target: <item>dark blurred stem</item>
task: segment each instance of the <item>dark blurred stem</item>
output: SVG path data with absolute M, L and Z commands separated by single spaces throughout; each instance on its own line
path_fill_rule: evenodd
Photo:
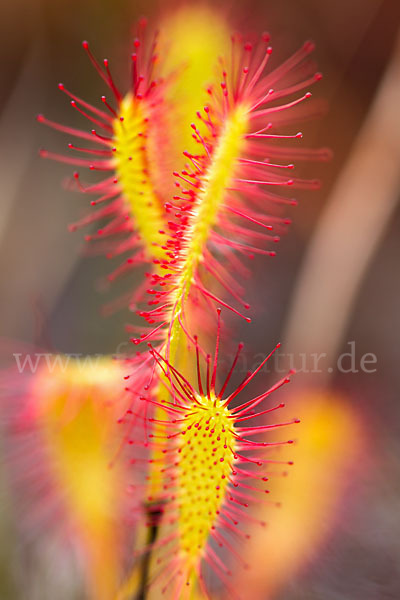
M 148 527 L 147 545 L 149 549 L 143 556 L 140 568 L 140 578 L 138 592 L 135 600 L 146 600 L 147 595 L 149 574 L 152 556 L 152 546 L 157 539 L 162 512 L 158 507 L 150 506 L 147 509 L 147 514 L 150 524 L 149 529 Z

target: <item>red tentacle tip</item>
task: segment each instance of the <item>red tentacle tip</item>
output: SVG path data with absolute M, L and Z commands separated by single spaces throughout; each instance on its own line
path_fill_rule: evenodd
M 64 91 L 65 87 L 63 83 L 59 83 L 58 86 L 58 88 L 62 91 Z
M 327 161 L 331 160 L 333 157 L 333 151 L 329 148 L 322 148 L 319 153 L 319 156 L 320 160 Z
M 315 48 L 315 43 L 311 40 L 309 40 L 304 43 L 303 49 L 308 52 L 312 52 Z
M 85 41 L 82 41 L 82 46 L 86 51 L 89 47 L 89 44 L 87 40 L 83 40 Z
M 46 119 L 45 118 L 43 114 L 39 114 L 36 116 L 36 120 L 41 123 L 42 122 Z

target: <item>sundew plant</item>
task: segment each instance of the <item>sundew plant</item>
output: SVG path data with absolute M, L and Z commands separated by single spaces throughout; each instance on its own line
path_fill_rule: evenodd
M 127 326 L 134 357 L 119 362 L 110 358 L 90 368 L 39 373 L 14 415 L 13 444 L 30 436 L 30 459 L 41 466 L 42 496 L 36 489 L 35 504 L 51 500 L 79 542 L 85 565 L 88 595 L 94 599 L 153 598 L 187 599 L 249 597 L 231 584 L 233 570 L 249 568 L 245 552 L 248 523 L 268 526 L 257 514 L 258 505 L 276 505 L 269 498 L 270 476 L 292 462 L 279 460 L 278 446 L 294 443 L 296 418 L 280 417 L 283 406 L 278 390 L 290 381 L 291 372 L 260 393 L 251 392 L 253 380 L 262 385 L 262 368 L 280 344 L 265 349 L 266 357 L 253 371 L 238 375 L 237 369 L 243 345 L 237 338 L 237 321 L 263 320 L 262 314 L 254 314 L 246 298 L 246 289 L 257 284 L 252 279 L 251 259 L 258 255 L 272 261 L 280 238 L 290 225 L 296 190 L 315 190 L 320 183 L 297 176 L 298 162 L 326 160 L 327 150 L 304 147 L 298 122 L 311 114 L 311 87 L 321 79 L 312 58 L 313 42 L 307 42 L 278 66 L 275 62 L 269 34 L 259 31 L 259 36 L 230 31 L 221 13 L 202 6 L 180 8 L 158 23 L 141 19 L 127 55 L 131 73 L 122 89 L 115 83 L 108 60 L 98 61 L 88 41 L 83 42 L 84 51 L 103 82 L 104 94 L 94 106 L 60 82 L 59 88 L 83 119 L 80 130 L 39 114 L 38 121 L 66 135 L 69 152 L 62 156 L 46 149 L 40 155 L 75 166 L 69 187 L 80 192 L 88 205 L 87 216 L 69 227 L 74 231 L 96 222 L 96 230 L 85 238 L 109 258 L 121 257 L 119 266 L 107 275 L 110 281 L 123 276 L 136 282 L 138 265 L 144 266 L 143 282 L 133 285 L 129 297 L 115 299 L 115 306 L 130 308 L 141 318 L 141 324 Z M 97 182 L 85 183 L 84 169 L 99 172 Z M 236 352 L 230 366 L 221 367 L 233 346 Z M 276 429 L 287 428 L 287 437 L 273 438 Z M 21 481 L 27 490 L 32 482 Z

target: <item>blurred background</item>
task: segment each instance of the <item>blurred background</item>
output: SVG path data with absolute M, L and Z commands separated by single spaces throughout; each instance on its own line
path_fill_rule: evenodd
M 332 148 L 334 158 L 328 163 L 304 165 L 304 174 L 324 181 L 321 190 L 299 194 L 299 206 L 291 210 L 293 221 L 289 234 L 282 240 L 276 260 L 255 259 L 257 287 L 249 285 L 248 299 L 261 316 L 240 332 L 249 349 L 247 359 L 252 361 L 281 341 L 284 347 L 283 365 L 290 359 L 299 370 L 290 392 L 297 413 L 312 397 L 333 399 L 327 404 L 345 406 L 351 427 L 334 435 L 329 452 L 350 457 L 344 468 L 332 471 L 335 516 L 322 512 L 320 527 L 325 531 L 310 550 L 307 546 L 309 515 L 314 511 L 312 498 L 295 517 L 305 525 L 300 532 L 299 555 L 304 541 L 304 559 L 289 560 L 279 583 L 258 594 L 285 600 L 394 599 L 400 597 L 400 403 L 400 310 L 400 212 L 398 202 L 400 194 L 400 3 L 396 0 L 280 0 L 228 0 L 225 14 L 240 31 L 270 31 L 277 62 L 291 54 L 309 37 L 317 43 L 315 56 L 324 78 L 314 93 L 329 104 L 326 116 L 304 126 L 306 146 Z M 107 56 L 122 90 L 128 79 L 132 26 L 140 15 L 155 16 L 173 9 L 176 2 L 149 0 L 15 0 L 1 5 L 0 166 L 0 295 L 1 335 L 8 340 L 11 355 L 20 341 L 50 346 L 60 353 L 118 353 L 127 349 L 124 324 L 136 322 L 134 316 L 123 310 L 101 318 L 102 306 L 131 287 L 131 282 L 117 281 L 110 290 L 104 279 L 108 267 L 103 256 L 83 256 L 83 230 L 70 234 L 66 226 L 88 212 L 85 199 L 62 188 L 61 182 L 71 171 L 68 166 L 39 159 L 40 146 L 63 153 L 69 138 L 39 125 L 34 118 L 41 111 L 50 119 L 75 126 L 83 123 L 56 86 L 59 80 L 89 102 L 96 103 L 104 89 L 82 50 L 81 41 L 88 38 L 97 57 Z M 25 556 L 23 563 L 9 494 L 5 483 L 0 514 L 0 599 L 8 600 L 30 599 L 21 570 L 39 571 Z M 325 354 L 315 370 L 310 356 Z M 268 546 L 259 548 L 258 555 L 268 557 Z M 305 354 L 308 368 L 301 368 L 301 353 Z M 273 382 L 276 372 L 265 374 Z

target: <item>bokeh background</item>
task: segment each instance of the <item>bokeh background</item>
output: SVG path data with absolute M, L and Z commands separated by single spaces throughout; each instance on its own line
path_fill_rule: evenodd
M 354 425 L 345 436 L 333 434 L 332 452 L 350 456 L 346 468 L 335 473 L 332 489 L 341 489 L 335 508 L 335 519 L 322 515 L 320 527 L 326 532 L 311 551 L 307 546 L 307 520 L 314 509 L 312 497 L 297 519 L 303 520 L 304 558 L 295 569 L 289 559 L 286 573 L 271 594 L 278 599 L 375 600 L 400 598 L 400 402 L 400 280 L 399 276 L 400 238 L 400 37 L 400 3 L 396 0 L 280 0 L 229 0 L 226 7 L 227 17 L 243 31 L 270 31 L 277 62 L 297 49 L 306 38 L 317 43 L 316 59 L 325 77 L 314 92 L 328 104 L 325 116 L 305 126 L 307 145 L 332 148 L 334 158 L 328 163 L 305 166 L 304 173 L 323 179 L 321 190 L 301 195 L 299 206 L 291 212 L 294 221 L 289 234 L 282 240 L 276 260 L 255 259 L 255 278 L 247 293 L 259 317 L 240 332 L 247 342 L 250 362 L 281 340 L 287 353 L 328 353 L 320 373 L 298 373 L 290 393 L 295 397 L 332 394 L 332 399 L 351 412 Z M 69 233 L 66 226 L 87 212 L 84 198 L 63 189 L 60 183 L 70 171 L 68 166 L 44 161 L 37 154 L 41 146 L 63 153 L 69 139 L 39 125 L 34 118 L 40 111 L 53 120 L 77 125 L 81 122 L 57 87 L 60 80 L 89 101 L 96 102 L 104 89 L 81 49 L 81 41 L 87 38 L 98 57 L 108 56 L 122 89 L 128 78 L 132 26 L 139 15 L 152 16 L 173 9 L 176 3 L 168 1 L 86 0 L 16 0 L 1 3 L 0 36 L 0 286 L 1 337 L 7 338 L 11 354 L 20 341 L 50 346 L 58 352 L 89 353 L 117 353 L 126 349 L 125 323 L 135 323 L 135 317 L 122 309 L 105 318 L 100 315 L 103 305 L 128 288 L 129 281 L 116 282 L 111 291 L 105 283 L 105 258 L 82 255 L 83 232 Z M 23 550 L 16 534 L 11 498 L 5 480 L 1 497 L 0 598 L 6 600 L 32 599 L 29 586 L 36 576 L 45 586 L 47 561 Z M 342 373 L 335 366 L 336 357 L 354 346 L 357 363 L 366 352 L 376 356 L 375 372 Z M 259 547 L 263 555 L 268 569 L 268 547 Z M 312 489 L 317 503 L 318 489 Z

